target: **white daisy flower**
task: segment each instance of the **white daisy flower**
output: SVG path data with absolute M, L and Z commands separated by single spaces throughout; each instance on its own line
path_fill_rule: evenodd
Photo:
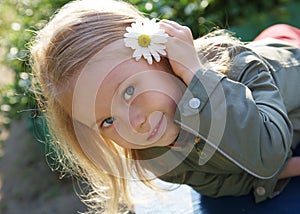
M 137 20 L 136 23 L 132 23 L 131 26 L 126 28 L 127 33 L 124 34 L 124 38 L 125 46 L 134 49 L 133 57 L 138 61 L 142 56 L 147 60 L 150 65 L 153 62 L 152 57 L 158 62 L 161 60 L 160 55 L 166 56 L 165 50 L 166 46 L 164 45 L 167 41 L 168 36 L 163 29 L 160 29 L 158 24 L 157 24 L 155 19 L 144 19 L 142 20 Z

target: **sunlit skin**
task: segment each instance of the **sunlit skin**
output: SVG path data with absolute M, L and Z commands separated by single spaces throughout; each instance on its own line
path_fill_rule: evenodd
M 95 104 L 95 113 L 100 133 L 125 148 L 140 149 L 155 146 L 167 146 L 174 142 L 179 133 L 179 127 L 173 123 L 173 120 L 177 105 L 185 89 L 184 83 L 176 77 L 172 73 L 169 67 L 164 66 L 164 63 L 157 63 L 150 65 L 144 60 L 136 61 L 132 59 L 121 64 L 107 75 L 100 87 Z

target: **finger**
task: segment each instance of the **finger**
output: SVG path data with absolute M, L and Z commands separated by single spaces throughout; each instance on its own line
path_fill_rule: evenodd
M 178 29 L 174 28 L 171 24 L 170 26 L 170 23 L 166 22 L 159 22 L 160 28 L 164 29 L 167 34 L 172 37 L 173 37 L 178 34 Z
M 169 20 L 163 20 L 160 22 L 165 23 L 175 28 L 176 29 L 181 31 L 190 32 L 190 28 L 186 26 L 178 24 L 177 22 Z
M 195 48 L 193 45 L 183 40 L 179 39 L 175 37 L 170 37 L 169 39 L 168 37 L 168 41 L 166 44 L 166 50 L 167 48 L 168 55 L 167 55 L 169 59 L 179 62 L 181 64 L 191 64 L 190 61 L 194 57 L 187 57 L 187 53 L 191 56 L 197 55 Z
M 192 35 L 191 31 L 188 27 L 184 26 L 181 25 L 173 21 L 167 20 L 163 20 L 159 22 L 161 28 L 163 28 L 169 36 L 175 37 L 179 37 L 184 38 L 182 37 L 190 36 Z
M 176 29 L 180 30 L 183 26 L 174 21 L 164 19 L 159 22 L 165 23 L 175 28 Z

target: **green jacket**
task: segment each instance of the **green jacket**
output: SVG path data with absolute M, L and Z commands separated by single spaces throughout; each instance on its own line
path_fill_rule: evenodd
M 231 195 L 235 196 L 248 194 L 253 192 L 257 202 L 273 197 L 281 191 L 288 180 L 278 180 L 278 176 L 291 155 L 291 151 L 300 140 L 300 49 L 276 40 L 266 40 L 258 42 L 253 42 L 245 46 L 232 49 L 230 55 L 233 61 L 229 72 L 225 76 L 212 70 L 199 70 L 190 83 L 178 106 L 174 121 L 183 128 L 177 142 L 181 146 L 171 148 L 157 147 L 141 150 L 140 153 L 143 158 L 148 160 L 146 166 L 161 179 L 172 183 L 187 184 L 203 195 L 217 197 Z M 201 141 L 197 142 L 199 136 Z

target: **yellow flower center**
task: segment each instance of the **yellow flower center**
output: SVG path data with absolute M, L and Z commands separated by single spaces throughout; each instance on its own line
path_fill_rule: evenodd
M 138 44 L 142 47 L 148 47 L 150 45 L 151 41 L 151 37 L 149 35 L 143 34 L 139 36 L 138 39 Z

